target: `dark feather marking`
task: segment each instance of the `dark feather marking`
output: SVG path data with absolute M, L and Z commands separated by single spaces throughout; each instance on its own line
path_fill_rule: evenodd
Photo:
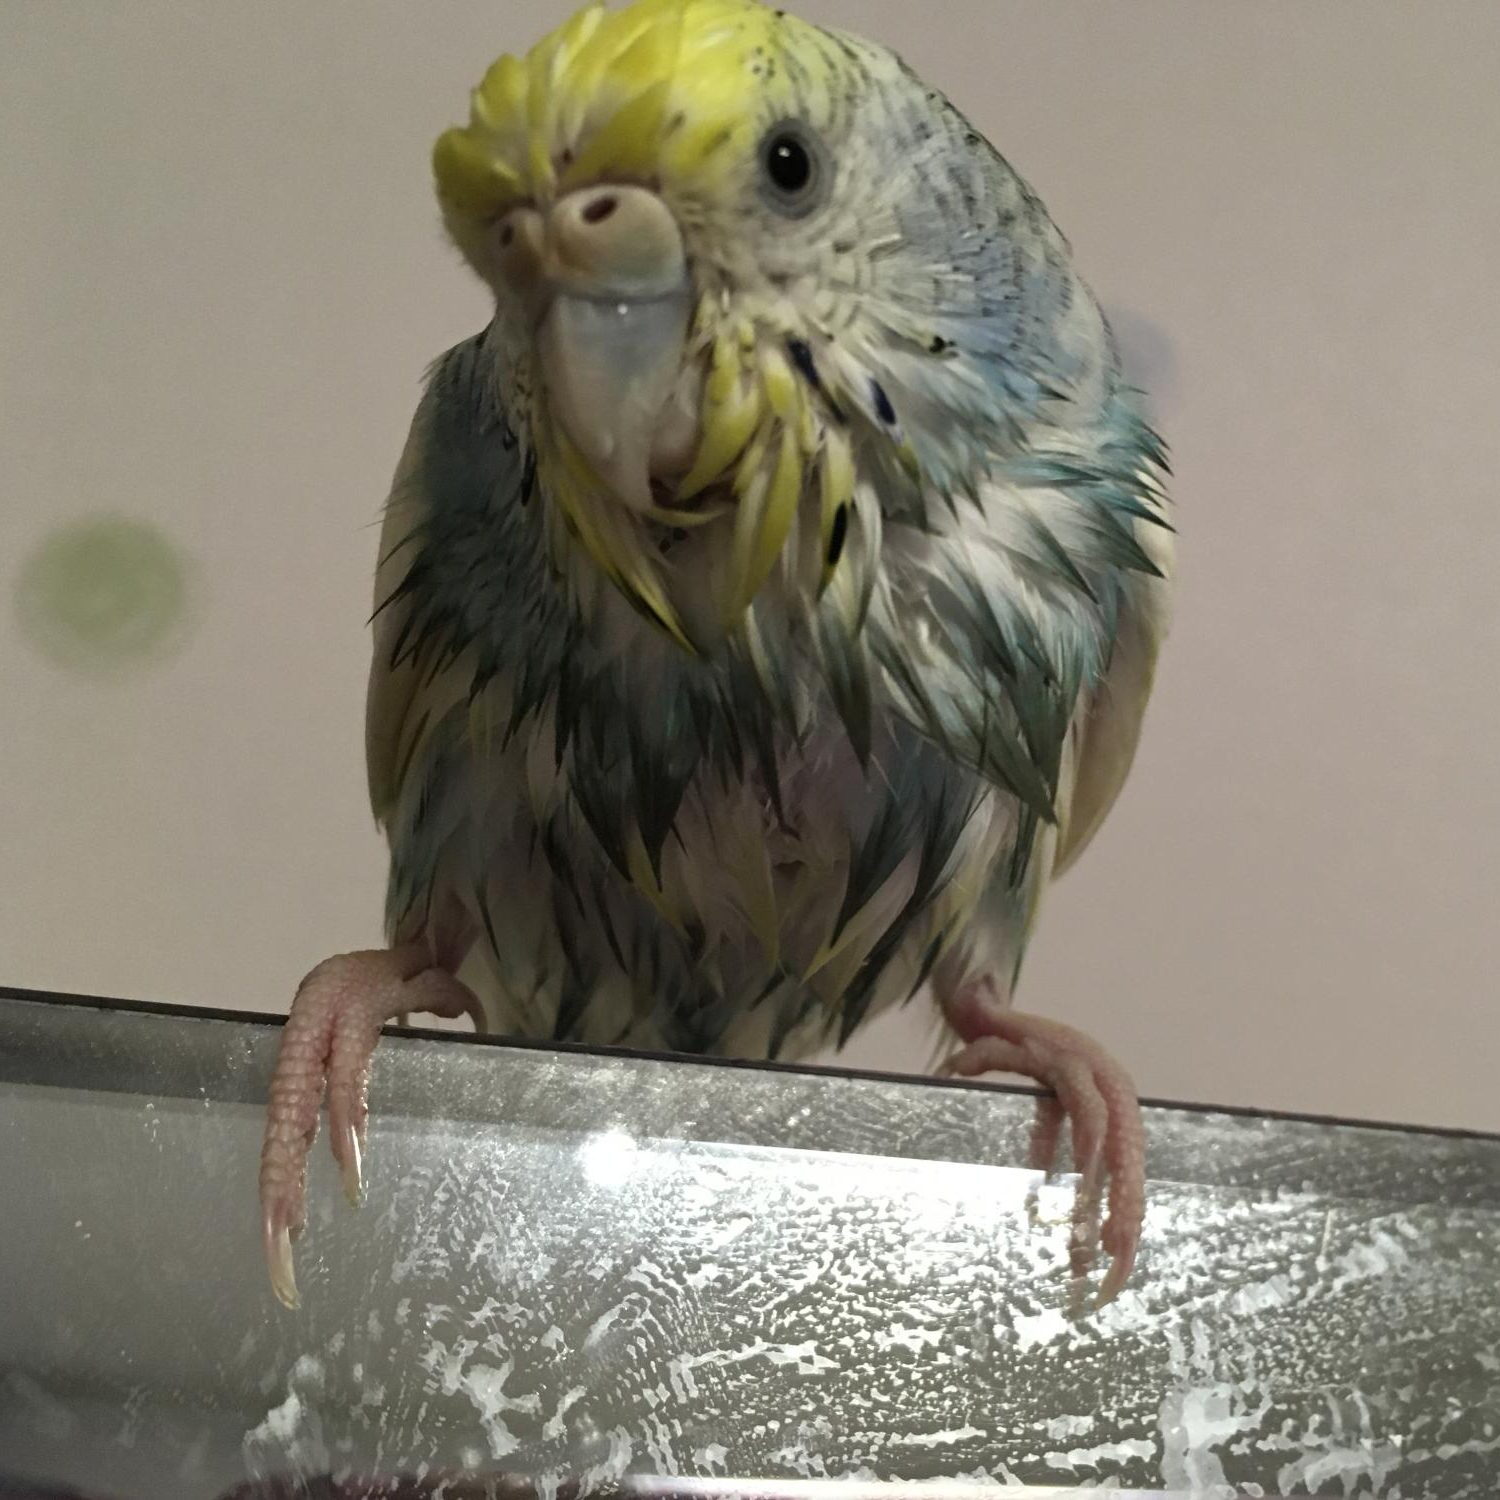
M 837 565 L 843 552 L 847 536 L 849 520 L 849 508 L 847 503 L 841 503 L 836 509 L 833 519 L 827 553 L 827 566 L 830 570 Z
M 785 969 L 778 966 L 760 990 L 750 1002 L 747 1008 L 751 1010 L 759 1008 L 789 977 Z
M 475 883 L 474 896 L 491 950 L 498 958 L 500 954 L 500 945 L 489 906 L 486 882 L 480 881 Z
M 924 951 L 913 983 L 906 997 L 906 1003 L 910 1003 L 930 977 L 933 969 L 947 939 L 948 929 L 944 928 L 933 937 Z
M 823 400 L 831 417 L 840 425 L 846 425 L 848 419 L 841 406 L 833 397 L 825 386 L 810 347 L 804 340 L 792 338 L 787 340 L 786 347 L 794 365 L 811 387 Z

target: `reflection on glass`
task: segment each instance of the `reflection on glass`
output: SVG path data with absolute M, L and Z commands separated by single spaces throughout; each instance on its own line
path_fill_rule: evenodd
M 1127 1493 L 1468 1497 L 1500 1494 L 1500 1144 L 1496 1140 L 1168 1110 L 1151 1112 L 1152 1180 L 1146 1256 L 1127 1294 L 1081 1323 L 1066 1317 L 1067 1183 L 1043 1186 L 1022 1169 L 1032 1102 L 1002 1090 L 394 1037 L 380 1051 L 367 1204 L 348 1210 L 324 1148 L 315 1153 L 302 1311 L 276 1306 L 258 1264 L 253 1188 L 263 1093 L 277 1032 L 221 1019 L 0 999 L 0 1475 L 0 1500 L 71 1490 L 92 1500 L 216 1500 L 222 1496 L 622 1496 L 789 1500 L 894 1500 L 900 1487 L 1037 1486 L 1042 1494 L 1115 1485 Z
M 610 1130 L 588 1136 L 579 1147 L 579 1158 L 586 1180 L 594 1186 L 616 1187 L 626 1183 L 639 1163 L 636 1141 L 624 1130 Z

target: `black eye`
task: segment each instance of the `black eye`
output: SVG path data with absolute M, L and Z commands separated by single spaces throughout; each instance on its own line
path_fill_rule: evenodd
M 819 144 L 810 132 L 798 122 L 785 122 L 773 128 L 766 136 L 761 150 L 761 162 L 765 194 L 777 210 L 789 216 L 799 216 L 810 211 L 819 199 L 822 182 L 826 174 Z
M 774 186 L 783 193 L 794 194 L 806 188 L 812 179 L 813 167 L 811 157 L 802 142 L 789 134 L 782 134 L 774 138 L 769 146 L 767 156 L 767 172 Z

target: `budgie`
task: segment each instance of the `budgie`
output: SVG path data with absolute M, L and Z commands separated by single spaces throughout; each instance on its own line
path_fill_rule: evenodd
M 1144 1133 L 1131 1077 L 1100 1046 L 1064 1024 L 1013 1009 L 1012 990 L 1045 885 L 1088 845 L 1128 775 L 1169 616 L 1174 549 L 1164 448 L 1123 373 L 1110 327 L 1039 198 L 952 104 L 887 49 L 750 0 L 638 0 L 614 11 L 590 4 L 524 56 L 501 56 L 472 93 L 468 122 L 437 140 L 432 164 L 444 227 L 462 257 L 495 294 L 493 321 L 433 365 L 386 506 L 377 575 L 366 745 L 371 804 L 390 845 L 386 948 L 328 959 L 296 993 L 272 1081 L 259 1184 L 265 1249 L 276 1294 L 296 1304 L 291 1241 L 304 1225 L 306 1161 L 326 1095 L 332 1149 L 352 1201 L 360 1197 L 370 1061 L 383 1023 L 424 1010 L 514 1036 L 688 1053 L 799 1059 L 926 989 L 957 1042 L 950 1073 L 1014 1072 L 1041 1083 L 1032 1165 L 1051 1171 L 1067 1124 L 1078 1180 L 1069 1239 L 1075 1289 L 1106 1254 L 1100 1301 L 1117 1294 L 1136 1256 L 1144 1208 Z

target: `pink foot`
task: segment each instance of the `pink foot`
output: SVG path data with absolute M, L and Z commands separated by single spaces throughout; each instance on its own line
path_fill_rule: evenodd
M 317 1132 L 319 1111 L 327 1093 L 331 1144 L 349 1202 L 357 1206 L 362 1194 L 361 1154 L 368 1120 L 367 1094 L 371 1061 L 383 1024 L 399 1015 L 424 1011 L 453 1019 L 467 1013 L 482 1025 L 482 1014 L 474 994 L 445 969 L 435 967 L 426 944 L 412 944 L 395 949 L 358 952 L 332 958 L 314 968 L 300 985 L 286 1023 L 271 1081 L 259 1176 L 264 1245 L 273 1290 L 286 1307 L 298 1306 L 291 1242 L 304 1229 L 307 1158 Z
M 966 987 L 946 1008 L 950 1022 L 967 1045 L 946 1064 L 946 1072 L 967 1077 L 993 1071 L 1019 1073 L 1052 1089 L 1054 1095 L 1040 1099 L 1031 1144 L 1031 1166 L 1052 1175 L 1064 1120 L 1070 1122 L 1073 1160 L 1081 1179 L 1073 1207 L 1070 1252 L 1074 1310 L 1079 1310 L 1086 1281 L 1100 1247 L 1112 1259 L 1095 1307 L 1102 1307 L 1118 1294 L 1130 1275 L 1139 1245 L 1145 1208 L 1144 1133 L 1135 1087 L 1125 1069 L 1091 1038 L 1061 1023 L 1010 1010 L 998 1003 L 987 981 Z M 1106 1186 L 1108 1217 L 1099 1227 Z

